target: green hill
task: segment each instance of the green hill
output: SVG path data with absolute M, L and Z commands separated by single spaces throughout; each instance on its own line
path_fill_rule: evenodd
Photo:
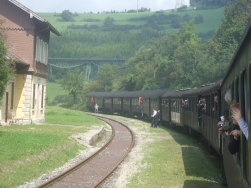
M 113 25 L 127 25 L 144 26 L 151 17 L 157 13 L 155 12 L 141 12 L 137 13 L 104 13 L 100 14 L 82 13 L 77 13 L 77 16 L 72 17 L 76 21 L 70 22 L 61 22 L 57 20 L 62 17 L 59 17 L 60 13 L 37 13 L 40 15 L 51 23 L 55 28 L 61 32 L 67 29 L 68 26 L 73 24 L 76 25 L 88 25 L 86 26 L 94 25 L 102 27 L 104 20 L 108 17 L 114 19 Z M 216 30 L 220 23 L 221 19 L 224 15 L 223 14 L 224 8 L 215 9 L 207 10 L 194 10 L 191 6 L 187 11 L 183 12 L 179 12 L 170 10 L 163 11 L 164 15 L 175 14 L 182 17 L 187 13 L 191 18 L 195 18 L 196 16 L 201 15 L 204 19 L 204 23 L 196 25 L 197 27 L 197 33 L 201 32 L 205 33 L 212 30 Z M 168 33 L 179 30 L 171 27 L 170 28 L 170 24 L 158 24 L 159 26 L 163 26 L 165 31 Z M 86 19 L 93 19 L 100 20 L 97 22 L 92 22 L 82 21 Z M 131 31 L 135 30 L 141 31 L 138 29 L 132 29 Z M 78 29 L 81 31 L 86 29 Z M 90 27 L 89 30 L 90 32 Z
M 208 40 L 214 33 L 217 29 L 223 17 L 224 8 L 205 10 L 196 10 L 191 7 L 183 12 L 177 12 L 177 10 L 171 10 L 152 12 L 126 13 L 109 13 L 105 14 L 77 13 L 72 13 L 74 21 L 72 22 L 67 22 L 59 21 L 61 18 L 61 13 L 37 13 L 40 15 L 51 23 L 58 31 L 62 32 L 63 36 L 59 37 L 54 35 L 51 36 L 49 56 L 51 58 L 84 58 L 107 59 L 129 59 L 135 56 L 136 52 L 143 46 L 147 46 L 152 38 L 158 38 L 179 31 L 181 22 L 188 20 L 194 19 L 199 16 L 202 17 L 202 21 L 196 24 L 197 32 L 204 41 Z M 53 73 L 58 75 L 54 78 L 62 78 L 62 70 L 56 71 L 56 68 Z M 76 29 L 66 29 L 70 26 Z

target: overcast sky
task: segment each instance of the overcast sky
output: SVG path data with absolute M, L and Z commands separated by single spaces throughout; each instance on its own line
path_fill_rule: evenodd
M 72 12 L 82 13 L 87 12 L 93 12 L 95 13 L 104 11 L 108 11 L 112 10 L 121 11 L 133 9 L 137 10 L 137 0 L 16 0 L 18 1 L 25 6 L 35 12 L 61 12 L 64 10 L 69 10 Z M 176 2 L 184 2 L 185 5 L 189 5 L 190 0 L 138 0 L 138 5 L 139 9 L 142 7 L 151 9 L 151 11 L 162 10 L 172 9 L 175 8 Z

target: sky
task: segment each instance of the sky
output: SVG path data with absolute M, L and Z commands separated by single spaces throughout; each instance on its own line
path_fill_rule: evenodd
M 132 9 L 137 10 L 137 3 L 139 9 L 142 7 L 147 8 L 152 10 L 150 11 L 164 10 L 171 9 L 175 8 L 177 2 L 181 3 L 182 1 L 184 5 L 189 5 L 190 0 L 16 0 L 28 8 L 35 12 L 50 12 L 54 13 L 55 12 L 60 13 L 64 10 L 68 10 L 71 12 L 75 12 L 79 13 L 90 12 L 96 13 L 98 12 L 115 10 L 118 11 L 123 11 Z

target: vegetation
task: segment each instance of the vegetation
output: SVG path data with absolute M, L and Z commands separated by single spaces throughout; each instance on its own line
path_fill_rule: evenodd
M 73 96 L 74 103 L 76 103 L 78 99 L 79 96 L 81 96 L 84 85 L 84 74 L 78 69 L 74 69 L 72 70 L 68 70 L 68 71 L 64 78 L 60 82 L 63 89 L 68 90 L 69 94 Z
M 14 65 L 15 61 L 10 59 L 11 58 L 7 59 L 7 53 L 6 38 L 4 32 L 4 30 L 0 28 L 0 99 L 1 99 L 3 95 L 7 85 L 10 80 L 14 77 L 15 73 Z M 0 20 L 0 27 L 3 22 L 3 20 Z
M 249 18 L 251 15 L 249 10 L 251 6 L 246 1 L 240 0 L 237 2 L 229 5 L 225 10 L 225 17 L 222 22 L 214 37 L 206 43 L 203 43 L 201 38 L 198 37 L 195 33 L 195 25 L 193 20 L 182 24 L 182 27 L 179 32 L 157 39 L 152 39 L 149 46 L 145 46 L 140 49 L 135 56 L 128 61 L 126 73 L 120 78 L 118 82 L 114 83 L 114 90 L 139 90 L 165 88 L 170 88 L 195 87 L 207 83 L 211 83 L 223 78 L 226 72 L 232 57 L 240 41 Z

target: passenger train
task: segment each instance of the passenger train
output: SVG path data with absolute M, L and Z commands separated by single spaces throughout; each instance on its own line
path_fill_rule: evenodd
M 207 141 L 209 150 L 211 149 L 221 156 L 223 167 L 223 180 L 225 179 L 229 188 L 250 188 L 251 182 L 251 143 L 250 139 L 246 138 L 244 134 L 241 135 L 240 149 L 238 153 L 232 155 L 227 148 L 230 141 L 230 136 L 226 134 L 219 135 L 218 123 L 221 115 L 227 115 L 231 118 L 231 112 L 229 104 L 223 99 L 227 91 L 231 91 L 231 99 L 241 104 L 242 115 L 249 126 L 249 136 L 250 130 L 251 113 L 250 109 L 251 77 L 251 22 L 249 22 L 242 39 L 231 61 L 225 77 L 215 83 L 192 89 L 174 90 L 168 89 L 148 91 L 131 91 L 109 92 L 89 92 L 86 96 L 86 102 L 87 108 L 94 111 L 94 106 L 97 102 L 99 109 L 102 113 L 117 114 L 125 116 L 142 118 L 149 121 L 154 108 L 161 109 L 162 125 L 181 127 L 183 130 L 187 130 L 189 134 L 195 134 Z M 198 108 L 201 99 L 205 100 L 206 104 L 203 109 Z M 188 106 L 182 106 L 182 100 L 190 101 Z M 224 114 L 228 110 L 229 114 Z

